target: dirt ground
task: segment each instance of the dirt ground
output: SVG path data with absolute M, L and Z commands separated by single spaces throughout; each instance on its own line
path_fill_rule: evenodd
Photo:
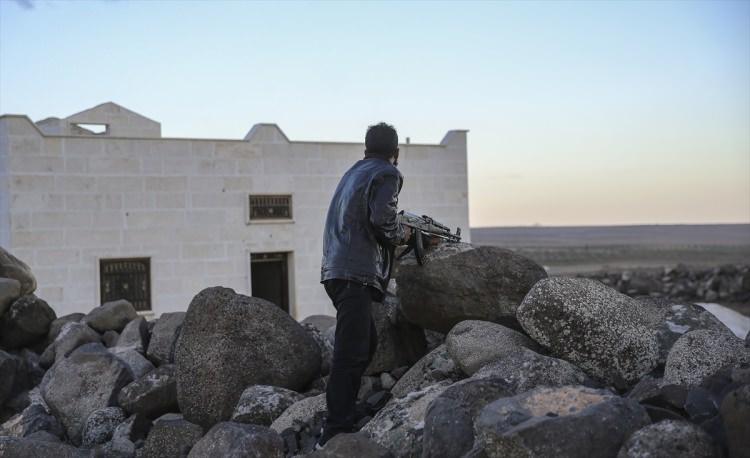
M 471 230 L 472 243 L 478 245 L 492 245 L 511 249 L 541 264 L 553 275 L 572 275 L 600 271 L 650 269 L 684 264 L 690 266 L 707 268 L 728 264 L 750 264 L 750 224 L 730 225 L 672 225 L 638 226 L 564 227 L 519 227 L 475 228 Z M 750 304 L 724 304 L 746 315 L 750 315 Z

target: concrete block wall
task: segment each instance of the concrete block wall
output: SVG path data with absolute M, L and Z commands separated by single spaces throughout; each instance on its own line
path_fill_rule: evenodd
M 276 125 L 256 125 L 244 140 L 219 140 L 45 136 L 25 116 L 4 116 L 0 118 L 0 172 L 7 177 L 6 208 L 0 215 L 0 227 L 5 220 L 9 234 L 2 244 L 33 268 L 39 283 L 38 295 L 48 301 L 59 315 L 88 310 L 99 305 L 99 260 L 103 258 L 150 257 L 152 306 L 154 314 L 186 309 L 193 296 L 204 287 L 219 285 L 230 287 L 241 293 L 250 294 L 250 252 L 290 252 L 291 312 L 297 318 L 334 311 L 319 282 L 323 224 L 330 198 L 342 174 L 362 156 L 363 144 L 289 141 Z M 399 207 L 433 216 L 452 227 L 461 226 L 468 238 L 468 206 L 466 164 L 466 132 L 453 131 L 438 145 L 401 145 L 401 171 L 406 176 Z M 293 223 L 248 223 L 248 194 L 292 194 Z

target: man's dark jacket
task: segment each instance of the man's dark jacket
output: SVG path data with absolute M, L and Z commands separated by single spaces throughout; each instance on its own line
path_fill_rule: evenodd
M 372 286 L 383 293 L 387 287 L 393 262 L 395 247 L 402 243 L 404 238 L 404 230 L 397 221 L 398 196 L 403 183 L 403 178 L 398 169 L 385 159 L 369 157 L 355 163 L 343 176 L 333 196 L 327 216 L 324 235 L 323 254 L 321 270 L 321 282 L 332 279 L 352 280 Z

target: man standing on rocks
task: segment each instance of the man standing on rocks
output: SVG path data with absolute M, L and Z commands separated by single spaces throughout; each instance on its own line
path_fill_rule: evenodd
M 355 404 L 361 378 L 373 356 L 377 345 L 377 336 L 371 313 L 372 302 L 381 302 L 388 285 L 396 247 L 405 244 L 411 235 L 411 228 L 398 224 L 397 217 L 398 196 L 404 179 L 396 167 L 399 154 L 397 131 L 391 125 L 380 123 L 368 128 L 365 141 L 365 157 L 354 164 L 344 175 L 338 185 L 330 204 L 325 225 L 321 280 L 337 311 L 337 320 L 333 360 L 326 392 L 328 416 L 317 448 L 321 447 L 336 434 L 352 432 L 355 418 Z

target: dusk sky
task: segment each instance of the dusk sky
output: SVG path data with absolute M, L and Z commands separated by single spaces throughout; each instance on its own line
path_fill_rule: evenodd
M 471 226 L 653 224 L 750 222 L 750 1 L 476 2 L 371 2 L 296 2 L 18 1 L 0 0 L 0 113 L 28 114 L 35 121 L 50 116 L 65 116 L 110 100 L 161 122 L 164 137 L 242 138 L 255 122 L 276 122 L 292 140 L 362 141 L 367 125 L 383 120 L 396 125 L 402 138 L 421 143 L 437 143 L 449 129 L 469 129 L 469 193 Z

